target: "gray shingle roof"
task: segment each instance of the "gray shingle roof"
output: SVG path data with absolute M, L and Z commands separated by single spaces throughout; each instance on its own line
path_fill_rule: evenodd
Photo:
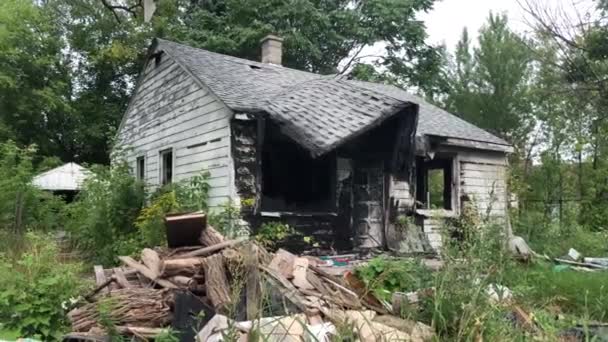
M 311 150 L 315 154 L 322 154 L 332 149 L 345 140 L 371 125 L 397 113 L 402 109 L 414 103 L 419 105 L 419 124 L 417 130 L 417 135 L 432 135 L 457 138 L 508 145 L 505 141 L 433 105 L 394 86 L 341 79 L 291 69 L 280 66 L 241 59 L 196 48 L 164 40 L 158 39 L 159 48 L 164 51 L 191 71 L 197 78 L 211 89 L 227 106 L 236 111 L 264 111 L 269 113 L 272 119 L 280 123 L 283 131 L 292 138 Z

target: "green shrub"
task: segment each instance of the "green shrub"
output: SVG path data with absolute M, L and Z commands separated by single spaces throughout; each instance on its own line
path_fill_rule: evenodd
M 286 224 L 279 222 L 267 222 L 262 224 L 256 233 L 255 240 L 264 246 L 271 249 L 275 249 L 277 245 L 291 236 L 298 234 L 292 227 Z
M 208 223 L 228 238 L 234 238 L 239 236 L 248 235 L 249 232 L 242 226 L 241 221 L 242 217 L 241 216 L 240 207 L 235 206 L 230 200 L 223 205 L 219 211 L 209 213 L 208 218 Z
M 377 297 L 389 301 L 393 292 L 408 292 L 426 288 L 431 286 L 433 279 L 430 270 L 423 265 L 419 260 L 382 257 L 378 257 L 371 260 L 364 265 L 356 268 L 355 273 Z
M 136 218 L 139 214 L 144 202 L 145 194 L 143 185 L 132 176 L 128 164 L 124 161 L 117 161 L 110 167 L 99 166 L 92 168 L 93 175 L 87 178 L 81 191 L 74 202 L 67 209 L 68 220 L 66 226 L 71 235 L 72 241 L 94 261 L 101 264 L 115 264 L 116 248 L 124 249 L 125 241 L 137 241 L 136 237 L 137 229 L 134 224 Z
M 24 252 L 18 257 L 12 258 L 5 255 L 0 256 L 0 319 L 3 323 L 3 327 L 16 330 L 23 336 L 38 337 L 46 341 L 56 339 L 61 332 L 65 332 L 67 323 L 64 309 L 71 298 L 77 297 L 84 288 L 85 283 L 78 275 L 83 270 L 80 264 L 62 262 L 59 258 L 58 250 L 52 236 L 39 233 L 27 233 Z
M 175 191 L 171 190 L 157 196 L 151 201 L 149 205 L 142 209 L 136 220 L 135 224 L 139 231 L 144 245 L 151 246 L 166 245 L 166 237 L 164 225 L 164 218 L 166 214 L 179 211 L 181 207 L 178 202 Z
M 139 231 L 141 240 L 144 246 L 148 247 L 153 246 L 166 245 L 166 237 L 164 223 L 164 217 L 168 214 L 181 212 L 204 211 L 208 210 L 208 195 L 210 187 L 208 181 L 210 175 L 208 171 L 200 174 L 178 183 L 173 183 L 158 189 L 150 198 L 148 205 L 142 209 L 140 213 L 136 219 L 135 224 Z
M 31 183 L 36 172 L 33 165 L 33 160 L 36 156 L 37 147 L 31 146 L 20 148 L 14 142 L 8 141 L 0 145 L 0 191 L 0 229 L 9 229 L 18 234 L 23 233 L 27 228 L 42 230 L 56 230 L 63 222 L 62 212 L 64 204 L 61 199 L 34 187 Z

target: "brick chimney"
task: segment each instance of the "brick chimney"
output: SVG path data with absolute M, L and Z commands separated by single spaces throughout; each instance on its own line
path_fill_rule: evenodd
M 282 45 L 283 39 L 277 36 L 271 34 L 261 39 L 261 63 L 267 63 L 281 65 L 282 63 Z

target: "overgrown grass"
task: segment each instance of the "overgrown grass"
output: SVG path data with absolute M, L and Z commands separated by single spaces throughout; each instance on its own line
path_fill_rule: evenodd
M 600 321 L 608 321 L 608 272 L 587 272 L 568 269 L 560 271 L 548 262 L 537 262 L 530 265 L 514 264 L 507 268 L 504 278 L 504 283 L 513 290 L 518 301 L 525 303 L 529 306 L 548 310 L 555 313 L 560 313 Z
M 505 248 L 504 237 L 499 226 L 489 225 L 475 228 L 467 227 L 466 241 L 454 241 L 446 243 L 442 255 L 445 265 L 439 272 L 433 272 L 419 267 L 420 263 L 413 260 L 377 258 L 357 270 L 357 274 L 364 280 L 370 290 L 389 301 L 391 292 L 435 288 L 418 306 L 408 307 L 400 314 L 405 318 L 419 320 L 432 326 L 441 341 L 457 341 L 484 340 L 509 341 L 530 340 L 531 332 L 514 323 L 511 318 L 516 305 L 534 317 L 544 339 L 554 340 L 562 330 L 578 324 L 585 324 L 591 321 L 608 321 L 608 272 L 588 272 L 558 268 L 551 262 L 537 261 L 527 264 L 513 259 Z M 571 246 L 583 251 L 591 251 L 597 256 L 607 256 L 602 251 L 606 243 L 606 238 L 597 242 L 593 237 L 595 233 L 576 231 L 569 233 L 570 238 L 564 239 L 560 244 L 546 245 L 559 239 L 536 242 L 535 247 L 551 255 L 562 255 Z M 491 299 L 486 291 L 495 284 L 508 287 L 514 296 L 511 301 L 496 301 Z

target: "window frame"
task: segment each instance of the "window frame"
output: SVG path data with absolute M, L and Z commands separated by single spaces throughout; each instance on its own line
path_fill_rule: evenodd
M 141 181 L 145 181 L 146 175 L 146 156 L 144 155 L 140 155 L 136 157 L 135 173 L 136 179 Z M 142 165 L 139 165 L 141 161 Z
M 436 155 L 430 160 L 420 157 L 416 157 L 416 183 L 415 200 L 423 203 L 424 207 L 418 209 L 444 211 L 458 213 L 459 209 L 458 197 L 459 195 L 459 162 L 457 156 L 453 154 L 442 154 Z M 444 204 L 442 208 L 430 208 L 430 204 L 427 200 L 429 173 L 430 170 L 436 170 L 442 168 L 444 177 Z M 449 192 L 449 198 L 445 198 L 446 192 Z M 449 185 L 449 188 L 445 187 Z
M 175 175 L 175 158 L 174 151 L 172 147 L 166 148 L 159 151 L 159 185 L 164 186 L 172 183 Z M 166 175 L 165 171 L 166 167 L 165 162 L 165 155 L 171 154 L 171 161 L 170 180 L 166 181 L 165 177 Z

